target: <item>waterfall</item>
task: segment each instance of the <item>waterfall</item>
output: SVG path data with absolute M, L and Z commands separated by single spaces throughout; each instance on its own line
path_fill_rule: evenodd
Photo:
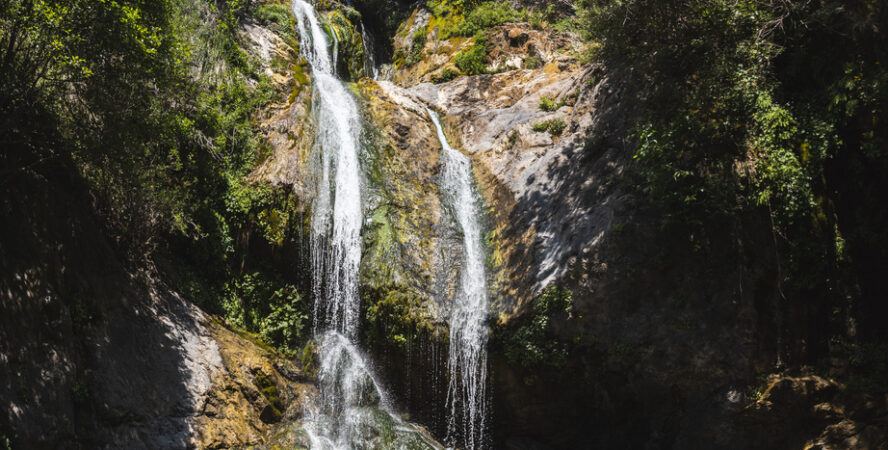
M 448 429 L 448 444 L 453 445 L 458 433 L 462 435 L 465 447 L 471 449 L 483 447 L 485 442 L 485 422 L 487 402 L 486 384 L 487 372 L 487 346 L 488 333 L 486 322 L 489 310 L 479 214 L 479 202 L 474 190 L 472 167 L 469 158 L 454 149 L 449 145 L 437 114 L 426 108 L 429 115 L 435 126 L 439 140 L 443 148 L 442 157 L 443 170 L 441 184 L 445 205 L 452 211 L 463 235 L 464 256 L 458 289 L 452 301 L 450 316 L 448 405 L 450 409 Z
M 362 43 L 364 48 L 365 58 L 365 72 L 374 80 L 378 79 L 379 73 L 379 69 L 375 59 L 375 51 L 373 39 L 369 32 L 363 24 L 361 28 Z
M 319 397 L 306 405 L 305 431 L 312 449 L 332 449 L 371 448 L 379 433 L 368 432 L 382 423 L 405 427 L 392 413 L 385 396 L 365 358 L 355 344 L 358 328 L 359 300 L 357 292 L 361 248 L 360 231 L 362 223 L 361 190 L 361 176 L 358 157 L 361 122 L 357 104 L 335 72 L 335 55 L 330 55 L 329 44 L 313 8 L 302 0 L 293 0 L 292 11 L 297 21 L 301 38 L 301 52 L 311 66 L 314 85 L 312 106 L 316 125 L 316 135 L 314 151 L 318 172 L 316 183 L 317 191 L 312 203 L 311 240 L 313 279 L 313 291 L 315 298 L 315 335 L 318 345 L 319 362 L 318 377 Z
M 315 146 L 320 175 L 317 181 L 317 192 L 312 205 L 311 229 L 313 280 L 313 291 L 315 295 L 315 321 L 324 320 L 327 329 L 335 330 L 352 340 L 356 336 L 359 310 L 358 287 L 358 272 L 361 254 L 360 230 L 362 223 L 360 172 L 358 153 L 361 124 L 357 104 L 342 82 L 336 77 L 328 48 L 328 42 L 312 7 L 302 0 L 293 0 L 293 8 L 302 38 L 301 52 L 311 65 L 314 84 L 313 112 L 317 126 Z

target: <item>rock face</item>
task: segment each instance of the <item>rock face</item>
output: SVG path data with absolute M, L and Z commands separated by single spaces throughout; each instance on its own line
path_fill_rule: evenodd
M 737 249 L 734 242 L 763 241 L 768 227 L 756 216 L 707 238 L 725 255 L 694 254 L 693 245 L 671 244 L 636 196 L 630 170 L 633 153 L 627 142 L 626 118 L 632 114 L 633 94 L 620 86 L 618 69 L 579 64 L 569 35 L 532 29 L 526 24 L 507 24 L 488 30 L 490 69 L 512 67 L 519 58 L 540 58 L 538 68 L 518 68 L 488 75 L 462 76 L 441 84 L 428 83 L 452 62 L 452 55 L 471 44 L 460 37 L 438 42 L 434 17 L 423 11 L 413 14 L 395 40 L 395 50 L 407 55 L 418 42 L 417 33 L 427 32 L 419 61 L 409 65 L 396 63 L 392 77 L 399 97 L 408 98 L 394 104 L 408 111 L 413 103 L 426 103 L 441 112 L 452 145 L 472 157 L 477 180 L 487 203 L 493 312 L 499 315 L 491 351 L 495 443 L 515 448 L 537 445 L 571 448 L 586 446 L 672 447 L 692 435 L 692 445 L 741 449 L 748 441 L 722 439 L 740 430 L 736 416 L 718 405 L 739 385 L 776 362 L 773 259 L 765 249 Z M 532 315 L 538 298 L 553 285 L 568 288 L 571 312 L 560 319 Z M 427 128 L 413 116 L 385 111 L 389 129 Z M 522 358 L 522 347 L 564 349 L 564 359 L 543 357 L 535 363 Z M 416 142 L 392 139 L 396 154 L 423 154 Z M 405 355 L 399 362 L 421 359 L 411 349 Z M 539 334 L 534 334 L 535 319 L 547 320 Z M 434 417 L 419 404 L 414 415 Z M 436 346 L 415 345 L 434 355 Z M 700 429 L 696 423 L 708 423 L 712 432 Z
M 96 220 L 83 211 L 91 211 L 81 186 L 57 186 L 40 179 L 19 183 L 17 195 L 4 197 L 0 227 L 4 235 L 0 303 L 4 312 L 0 332 L 0 397 L 9 400 L 0 428 L 14 448 L 49 448 L 72 447 L 95 448 L 220 448 L 257 443 L 288 406 L 294 405 L 312 388 L 298 367 L 250 339 L 232 333 L 147 272 L 133 272 L 120 265 Z
M 888 396 L 843 393 L 839 385 L 815 375 L 806 375 L 797 377 L 771 376 L 767 388 L 759 399 L 742 410 L 738 421 L 748 427 L 745 434 L 752 437 L 750 446 L 760 448 L 857 449 L 888 449 Z

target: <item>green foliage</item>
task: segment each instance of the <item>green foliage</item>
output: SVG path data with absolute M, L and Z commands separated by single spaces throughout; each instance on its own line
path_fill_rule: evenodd
M 407 287 L 395 285 L 389 285 L 376 288 L 366 289 L 362 293 L 362 303 L 367 305 L 365 316 L 368 325 L 366 334 L 371 343 L 386 343 L 403 349 L 420 335 L 427 335 L 434 332 L 434 327 L 428 319 L 418 315 L 422 309 L 421 300 L 414 291 Z
M 238 278 L 244 259 L 241 242 L 255 227 L 270 245 L 281 245 L 298 230 L 291 199 L 264 186 L 246 186 L 242 180 L 260 158 L 259 134 L 250 119 L 256 110 L 279 95 L 240 48 L 237 33 L 239 22 L 252 12 L 264 23 L 291 24 L 286 6 L 254 5 L 248 0 L 151 0 L 120 2 L 84 0 L 35 1 L 13 0 L 0 3 L 0 114 L 0 141 L 8 144 L 0 158 L 2 170 L 39 169 L 40 161 L 62 161 L 87 181 L 106 229 L 127 261 L 136 265 L 150 259 L 180 290 L 212 312 L 232 311 L 232 318 L 284 347 L 298 340 L 301 304 L 292 288 L 269 274 L 263 274 L 264 285 L 245 294 Z M 73 304 L 75 322 L 88 325 L 101 317 L 86 302 Z M 266 292 L 270 305 L 254 305 L 260 290 Z
M 544 132 L 548 131 L 552 136 L 560 136 L 567 127 L 567 123 L 563 119 L 559 118 L 548 120 L 536 123 L 532 125 L 532 130 L 535 132 Z
M 433 15 L 433 20 L 429 27 L 438 27 L 438 39 L 445 40 L 455 36 L 470 37 L 504 23 L 524 20 L 526 13 L 513 9 L 508 2 L 487 1 L 483 2 L 456 0 L 431 0 L 426 2 L 426 6 L 430 9 Z
M 551 122 L 549 121 L 541 121 L 543 122 L 539 122 L 532 125 L 532 130 L 535 132 L 544 132 L 548 130 Z
M 226 286 L 222 305 L 226 316 L 234 325 L 254 333 L 258 333 L 263 340 L 274 346 L 286 354 L 293 355 L 303 344 L 307 335 L 304 331 L 309 318 L 308 313 L 309 307 L 301 298 L 295 287 L 267 278 L 260 272 L 245 274 L 233 280 Z
M 532 9 L 526 16 L 526 20 L 530 23 L 533 28 L 538 29 L 543 29 L 548 27 L 549 25 L 557 20 L 558 15 L 553 4 L 549 4 L 545 9 L 537 8 Z
M 456 55 L 454 62 L 457 68 L 467 75 L 481 74 L 486 73 L 487 60 L 488 56 L 488 41 L 486 35 L 482 32 L 478 32 L 474 37 L 474 42 L 472 46 L 467 49 L 462 51 Z
M 274 26 L 277 32 L 284 33 L 290 30 L 296 24 L 293 18 L 288 5 L 275 3 L 260 3 L 255 8 L 252 15 L 259 23 L 268 26 Z
M 556 105 L 553 99 L 545 96 L 542 96 L 540 102 L 538 106 L 541 111 L 552 112 L 556 110 Z
M 549 132 L 552 136 L 560 136 L 566 128 L 567 124 L 562 118 L 557 118 L 550 121 L 548 128 Z
M 469 11 L 465 18 L 459 25 L 455 27 L 453 34 L 467 37 L 472 36 L 489 28 L 497 26 L 505 23 L 523 20 L 524 16 L 522 13 L 513 9 L 508 2 L 499 2 L 489 1 L 480 3 Z
M 539 108 L 544 111 L 552 112 L 556 111 L 567 104 L 569 99 L 568 97 L 563 98 L 556 103 L 555 101 L 546 97 L 542 97 Z M 576 97 L 572 97 L 574 101 Z
M 441 73 L 441 74 L 433 77 L 432 81 L 436 84 L 446 83 L 454 79 L 459 76 L 459 72 L 449 68 L 445 68 Z
M 560 339 L 556 323 L 565 323 L 572 318 L 572 296 L 568 290 L 554 286 L 549 286 L 540 295 L 533 299 L 530 313 L 523 316 L 519 325 L 500 331 L 499 339 L 503 345 L 506 358 L 512 363 L 527 368 L 536 368 L 542 365 L 561 367 L 567 362 L 572 343 Z
M 407 66 L 411 66 L 419 62 L 422 57 L 422 52 L 426 43 L 426 33 L 425 29 L 420 29 L 413 34 L 411 40 L 411 50 L 405 61 Z
M 868 274 L 875 263 L 884 273 L 886 251 L 874 251 L 873 242 L 888 243 L 888 219 L 875 192 L 886 190 L 882 174 L 888 167 L 888 129 L 878 122 L 886 115 L 888 39 L 873 27 L 885 21 L 887 7 L 875 1 L 768 2 L 697 0 L 683 2 L 580 0 L 578 17 L 587 38 L 600 45 L 595 57 L 628 68 L 626 81 L 643 94 L 632 133 L 638 146 L 634 167 L 638 190 L 660 214 L 664 226 L 703 242 L 725 224 L 760 216 L 771 225 L 780 293 L 798 302 L 818 305 L 841 301 L 835 276 L 847 262 L 841 255 L 857 241 L 858 273 Z M 885 312 L 882 301 L 872 297 L 864 307 Z M 882 281 L 873 275 L 868 282 L 877 290 Z M 871 320 L 869 330 L 881 327 Z

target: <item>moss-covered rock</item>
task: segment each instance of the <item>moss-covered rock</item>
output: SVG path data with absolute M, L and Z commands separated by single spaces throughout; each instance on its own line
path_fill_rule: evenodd
M 363 99 L 366 123 L 364 140 L 371 150 L 369 169 L 371 183 L 374 188 L 373 210 L 369 226 L 365 233 L 365 249 L 361 271 L 362 296 L 373 313 L 374 320 L 380 319 L 400 303 L 406 302 L 403 309 L 410 317 L 400 317 L 408 322 L 423 329 L 433 328 L 433 323 L 439 320 L 434 299 L 436 283 L 440 281 L 440 275 L 436 270 L 440 240 L 439 231 L 443 216 L 436 179 L 439 162 L 440 145 L 421 105 L 409 99 L 399 97 L 398 91 L 393 85 L 366 80 L 358 85 Z
M 337 71 L 348 80 L 356 81 L 366 76 L 365 52 L 362 36 L 358 26 L 361 22 L 361 15 L 353 8 L 346 6 L 342 6 L 324 13 L 326 27 L 331 36 L 335 35 Z

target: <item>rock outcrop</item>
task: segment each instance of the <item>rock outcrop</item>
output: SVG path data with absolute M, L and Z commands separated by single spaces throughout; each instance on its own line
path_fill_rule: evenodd
M 221 448 L 258 443 L 286 408 L 297 404 L 313 388 L 299 367 L 247 336 L 238 335 L 171 290 L 151 271 L 133 271 L 122 266 L 93 216 L 81 185 L 59 186 L 38 178 L 17 183 L 16 195 L 4 197 L 0 227 L 4 236 L 0 275 L 0 303 L 4 312 L 0 332 L 0 397 L 9 400 L 0 428 L 14 448 Z

